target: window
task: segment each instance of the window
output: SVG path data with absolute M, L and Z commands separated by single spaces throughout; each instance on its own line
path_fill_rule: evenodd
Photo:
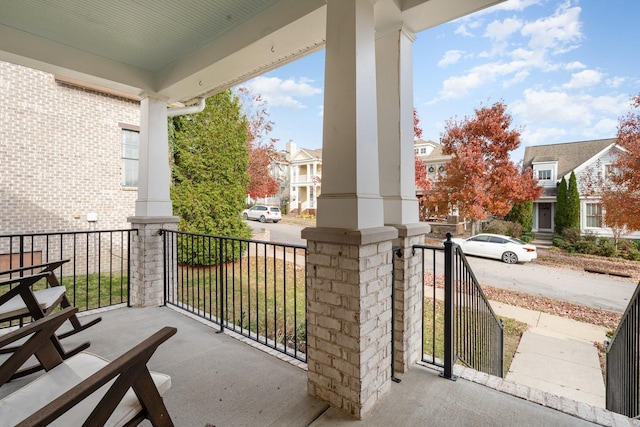
M 138 170 L 139 148 L 139 132 L 134 130 L 126 129 L 122 129 L 122 185 L 126 187 L 136 187 L 138 184 Z
M 598 228 L 602 227 L 602 205 L 598 203 L 587 203 L 586 206 L 586 227 Z
M 538 180 L 541 181 L 547 181 L 551 180 L 551 170 L 538 170 Z
M 420 154 L 426 154 L 426 147 L 421 147 L 420 150 Z

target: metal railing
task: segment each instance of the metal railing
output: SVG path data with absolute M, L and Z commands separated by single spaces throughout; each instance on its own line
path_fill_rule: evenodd
M 414 250 L 420 250 L 423 282 L 423 346 L 422 350 L 423 362 L 442 367 L 444 378 L 455 379 L 452 366 L 458 361 L 476 370 L 503 377 L 503 340 L 504 328 L 501 320 L 495 315 L 479 285 L 477 280 L 459 247 L 451 242 L 451 235 L 447 232 L 447 240 L 443 246 L 414 245 Z
M 631 418 L 640 418 L 640 412 L 640 282 L 632 297 L 613 337 L 607 346 L 606 359 L 606 408 L 611 411 L 616 412 Z
M 110 230 L 0 235 L 0 279 L 13 278 L 1 272 L 65 259 L 71 260 L 55 272 L 61 284 L 66 287 L 66 294 L 72 305 L 82 311 L 129 302 L 129 284 L 131 235 L 135 230 L 125 229 L 123 230 Z M 16 274 L 31 274 L 30 269 Z M 45 287 L 45 281 L 34 286 Z
M 165 303 L 180 308 L 221 326 L 220 331 L 226 328 L 278 351 L 306 362 L 306 248 L 302 246 L 192 233 L 163 230 L 164 242 Z

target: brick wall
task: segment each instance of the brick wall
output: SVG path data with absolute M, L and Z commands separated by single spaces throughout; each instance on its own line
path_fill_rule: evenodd
M 58 83 L 51 74 L 0 61 L 0 157 L 2 164 L 0 171 L 0 234 L 52 231 L 66 231 L 96 229 L 130 228 L 125 218 L 133 215 L 137 193 L 134 189 L 124 189 L 121 185 L 121 123 L 136 126 L 140 125 L 140 111 L 138 102 Z M 94 224 L 87 222 L 87 213 L 97 213 L 98 221 Z

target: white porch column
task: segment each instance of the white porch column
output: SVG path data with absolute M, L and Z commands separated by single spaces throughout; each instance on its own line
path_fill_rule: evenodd
M 377 86 L 378 96 L 378 117 L 380 177 L 380 190 L 384 205 L 384 223 L 398 229 L 399 237 L 392 244 L 401 249 L 401 257 L 396 258 L 395 269 L 394 370 L 405 373 L 421 356 L 422 331 L 421 326 L 421 273 L 419 253 L 413 254 L 412 245 L 424 243 L 424 235 L 431 230 L 426 223 L 419 223 L 418 202 L 416 197 L 414 153 L 412 44 L 416 38 L 412 33 L 400 25 L 378 34 L 376 41 Z
M 170 178 L 168 140 L 167 109 L 166 101 L 147 97 L 141 101 L 141 118 L 139 160 L 138 195 L 135 207 L 135 216 L 127 219 L 138 232 L 133 236 L 131 255 L 130 299 L 133 306 L 151 306 L 163 304 L 163 239 L 159 232 L 161 228 L 177 229 L 178 217 L 172 216 L 172 203 L 170 197 Z
M 363 418 L 369 413 L 377 401 L 391 386 L 391 336 L 392 242 L 397 236 L 397 228 L 384 226 L 383 207 L 379 184 L 374 21 L 374 0 L 327 0 L 327 24 L 324 115 L 322 193 L 318 200 L 317 228 L 304 229 L 301 236 L 307 240 L 307 335 L 308 392 L 327 401 L 332 405 L 358 418 Z
M 328 1 L 327 21 L 323 142 L 323 173 L 322 194 L 318 201 L 317 226 L 324 227 L 359 229 L 383 226 L 383 203 L 380 197 L 378 165 L 378 145 L 376 99 L 375 36 L 372 0 Z
M 394 224 L 410 224 L 419 222 L 418 205 L 415 189 L 413 106 L 413 93 L 412 46 L 415 36 L 403 28 L 394 28 L 379 36 L 376 41 L 376 52 L 378 104 L 378 125 L 380 169 L 380 192 L 384 202 L 384 223 L 389 225 Z

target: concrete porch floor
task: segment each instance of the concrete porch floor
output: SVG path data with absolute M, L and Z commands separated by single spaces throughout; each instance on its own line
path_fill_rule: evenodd
M 173 385 L 164 398 L 176 426 L 341 426 L 357 425 L 370 426 L 400 425 L 405 426 L 465 426 L 469 425 L 496 426 L 573 426 L 594 425 L 590 420 L 602 425 L 625 426 L 637 425 L 634 421 L 598 408 L 587 408 L 567 402 L 557 402 L 557 407 L 568 411 L 564 412 L 522 398 L 522 389 L 490 378 L 477 381 L 487 375 L 465 369 L 460 371 L 462 377 L 454 382 L 439 377 L 437 370 L 417 365 L 408 373 L 400 375 L 401 383 L 392 383 L 390 392 L 383 397 L 370 415 L 362 421 L 354 420 L 317 399 L 306 394 L 306 372 L 303 364 L 294 365 L 277 356 L 262 351 L 227 334 L 216 334 L 217 329 L 167 307 L 120 308 L 99 313 L 103 320 L 95 326 L 62 342 L 67 346 L 87 340 L 91 341 L 90 351 L 112 359 L 164 326 L 176 326 L 179 332 L 160 347 L 150 361 L 151 369 L 171 375 Z M 0 398 L 33 378 L 27 378 L 0 387 Z M 492 381 L 503 386 L 491 388 Z

